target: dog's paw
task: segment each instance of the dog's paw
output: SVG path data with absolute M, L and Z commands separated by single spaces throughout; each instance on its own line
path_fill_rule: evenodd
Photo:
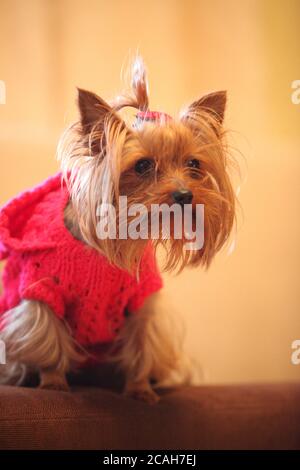
M 47 390 L 60 391 L 69 392 L 70 390 L 65 374 L 63 374 L 56 370 L 41 370 L 40 373 L 40 383 L 39 388 L 42 389 Z
M 125 396 L 136 400 L 142 401 L 148 404 L 153 405 L 157 403 L 160 399 L 159 395 L 156 393 L 151 389 L 147 388 L 143 389 L 144 388 L 139 388 L 135 389 L 125 390 L 124 393 Z
M 48 383 L 42 383 L 39 385 L 39 389 L 45 390 L 60 391 L 66 392 L 70 392 L 70 389 L 67 383 L 63 382 L 59 382 L 55 383 L 56 382 L 50 383 L 50 382 Z

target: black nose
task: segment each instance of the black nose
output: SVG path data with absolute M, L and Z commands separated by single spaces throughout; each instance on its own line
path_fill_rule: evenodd
M 180 190 L 175 191 L 172 193 L 172 197 L 175 203 L 177 203 L 183 206 L 185 204 L 190 204 L 192 201 L 193 197 L 193 193 L 189 190 L 185 189 L 182 189 Z

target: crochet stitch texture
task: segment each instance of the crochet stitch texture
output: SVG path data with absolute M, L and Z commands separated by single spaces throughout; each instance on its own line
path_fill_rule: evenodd
M 141 307 L 147 296 L 162 288 L 162 281 L 151 245 L 146 249 L 142 259 L 138 278 L 115 266 L 111 265 L 103 255 L 73 237 L 64 224 L 64 211 L 69 199 L 69 193 L 59 173 L 36 187 L 19 195 L 0 210 L 0 259 L 7 259 L 3 274 L 4 293 L 0 299 L 0 315 L 19 304 L 22 299 L 41 301 L 48 305 L 59 318 L 65 318 L 71 328 L 74 339 L 84 346 L 112 341 L 125 320 L 125 307 L 133 314 Z

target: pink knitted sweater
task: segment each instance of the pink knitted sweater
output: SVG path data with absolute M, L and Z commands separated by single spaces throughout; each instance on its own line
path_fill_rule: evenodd
M 0 319 L 3 312 L 18 305 L 22 299 L 41 301 L 48 305 L 59 318 L 65 317 L 72 330 L 74 338 L 82 345 L 87 346 L 112 341 L 125 320 L 125 309 L 132 313 L 136 312 L 142 305 L 146 297 L 162 287 L 162 280 L 158 271 L 153 251 L 150 244 L 143 257 L 138 280 L 126 272 L 110 264 L 104 256 L 75 238 L 65 227 L 63 219 L 69 196 L 66 186 L 62 184 L 61 173 L 50 178 L 37 187 L 20 195 L 8 203 L 0 212 L 0 260 L 7 258 L 3 276 L 4 293 L 0 299 Z

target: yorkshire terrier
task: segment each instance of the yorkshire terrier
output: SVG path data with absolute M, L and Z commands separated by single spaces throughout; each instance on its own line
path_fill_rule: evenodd
M 159 398 L 154 389 L 180 367 L 183 352 L 176 335 L 162 308 L 160 301 L 161 278 L 156 262 L 157 247 L 165 247 L 165 271 L 179 271 L 188 266 L 209 266 L 215 254 L 223 247 L 231 232 L 235 217 L 235 197 L 229 175 L 230 163 L 223 126 L 227 92 L 221 91 L 206 95 L 191 104 L 176 118 L 149 110 L 148 87 L 143 61 L 137 57 L 132 67 L 132 92 L 117 97 L 109 104 L 94 93 L 78 89 L 79 120 L 65 131 L 58 146 L 58 156 L 61 163 L 61 172 L 35 188 L 20 195 L 3 207 L 0 213 L 0 259 L 7 259 L 3 275 L 4 292 L 0 300 L 0 339 L 6 344 L 7 364 L 0 366 L 1 383 L 21 384 L 29 371 L 37 371 L 40 375 L 40 388 L 68 390 L 66 374 L 86 362 L 91 352 L 102 346 L 110 346 L 101 358 L 105 361 L 116 361 L 125 376 L 125 394 L 154 404 Z M 160 215 L 158 237 L 129 237 L 121 224 L 107 236 L 99 236 L 105 212 L 107 221 L 124 216 L 119 197 L 126 196 L 127 206 L 137 205 L 144 208 L 143 220 L 150 224 L 149 215 L 154 204 L 177 205 L 182 212 L 187 206 L 191 208 L 192 228 L 196 226 L 196 206 L 204 206 L 203 243 L 198 249 L 186 250 L 186 236 L 175 236 L 176 212 L 171 221 L 170 237 L 165 236 Z M 124 113 L 125 108 L 133 108 L 138 111 L 134 120 Z M 129 208 L 128 220 L 135 222 L 136 216 Z M 104 211 L 102 207 L 114 207 L 115 215 Z

